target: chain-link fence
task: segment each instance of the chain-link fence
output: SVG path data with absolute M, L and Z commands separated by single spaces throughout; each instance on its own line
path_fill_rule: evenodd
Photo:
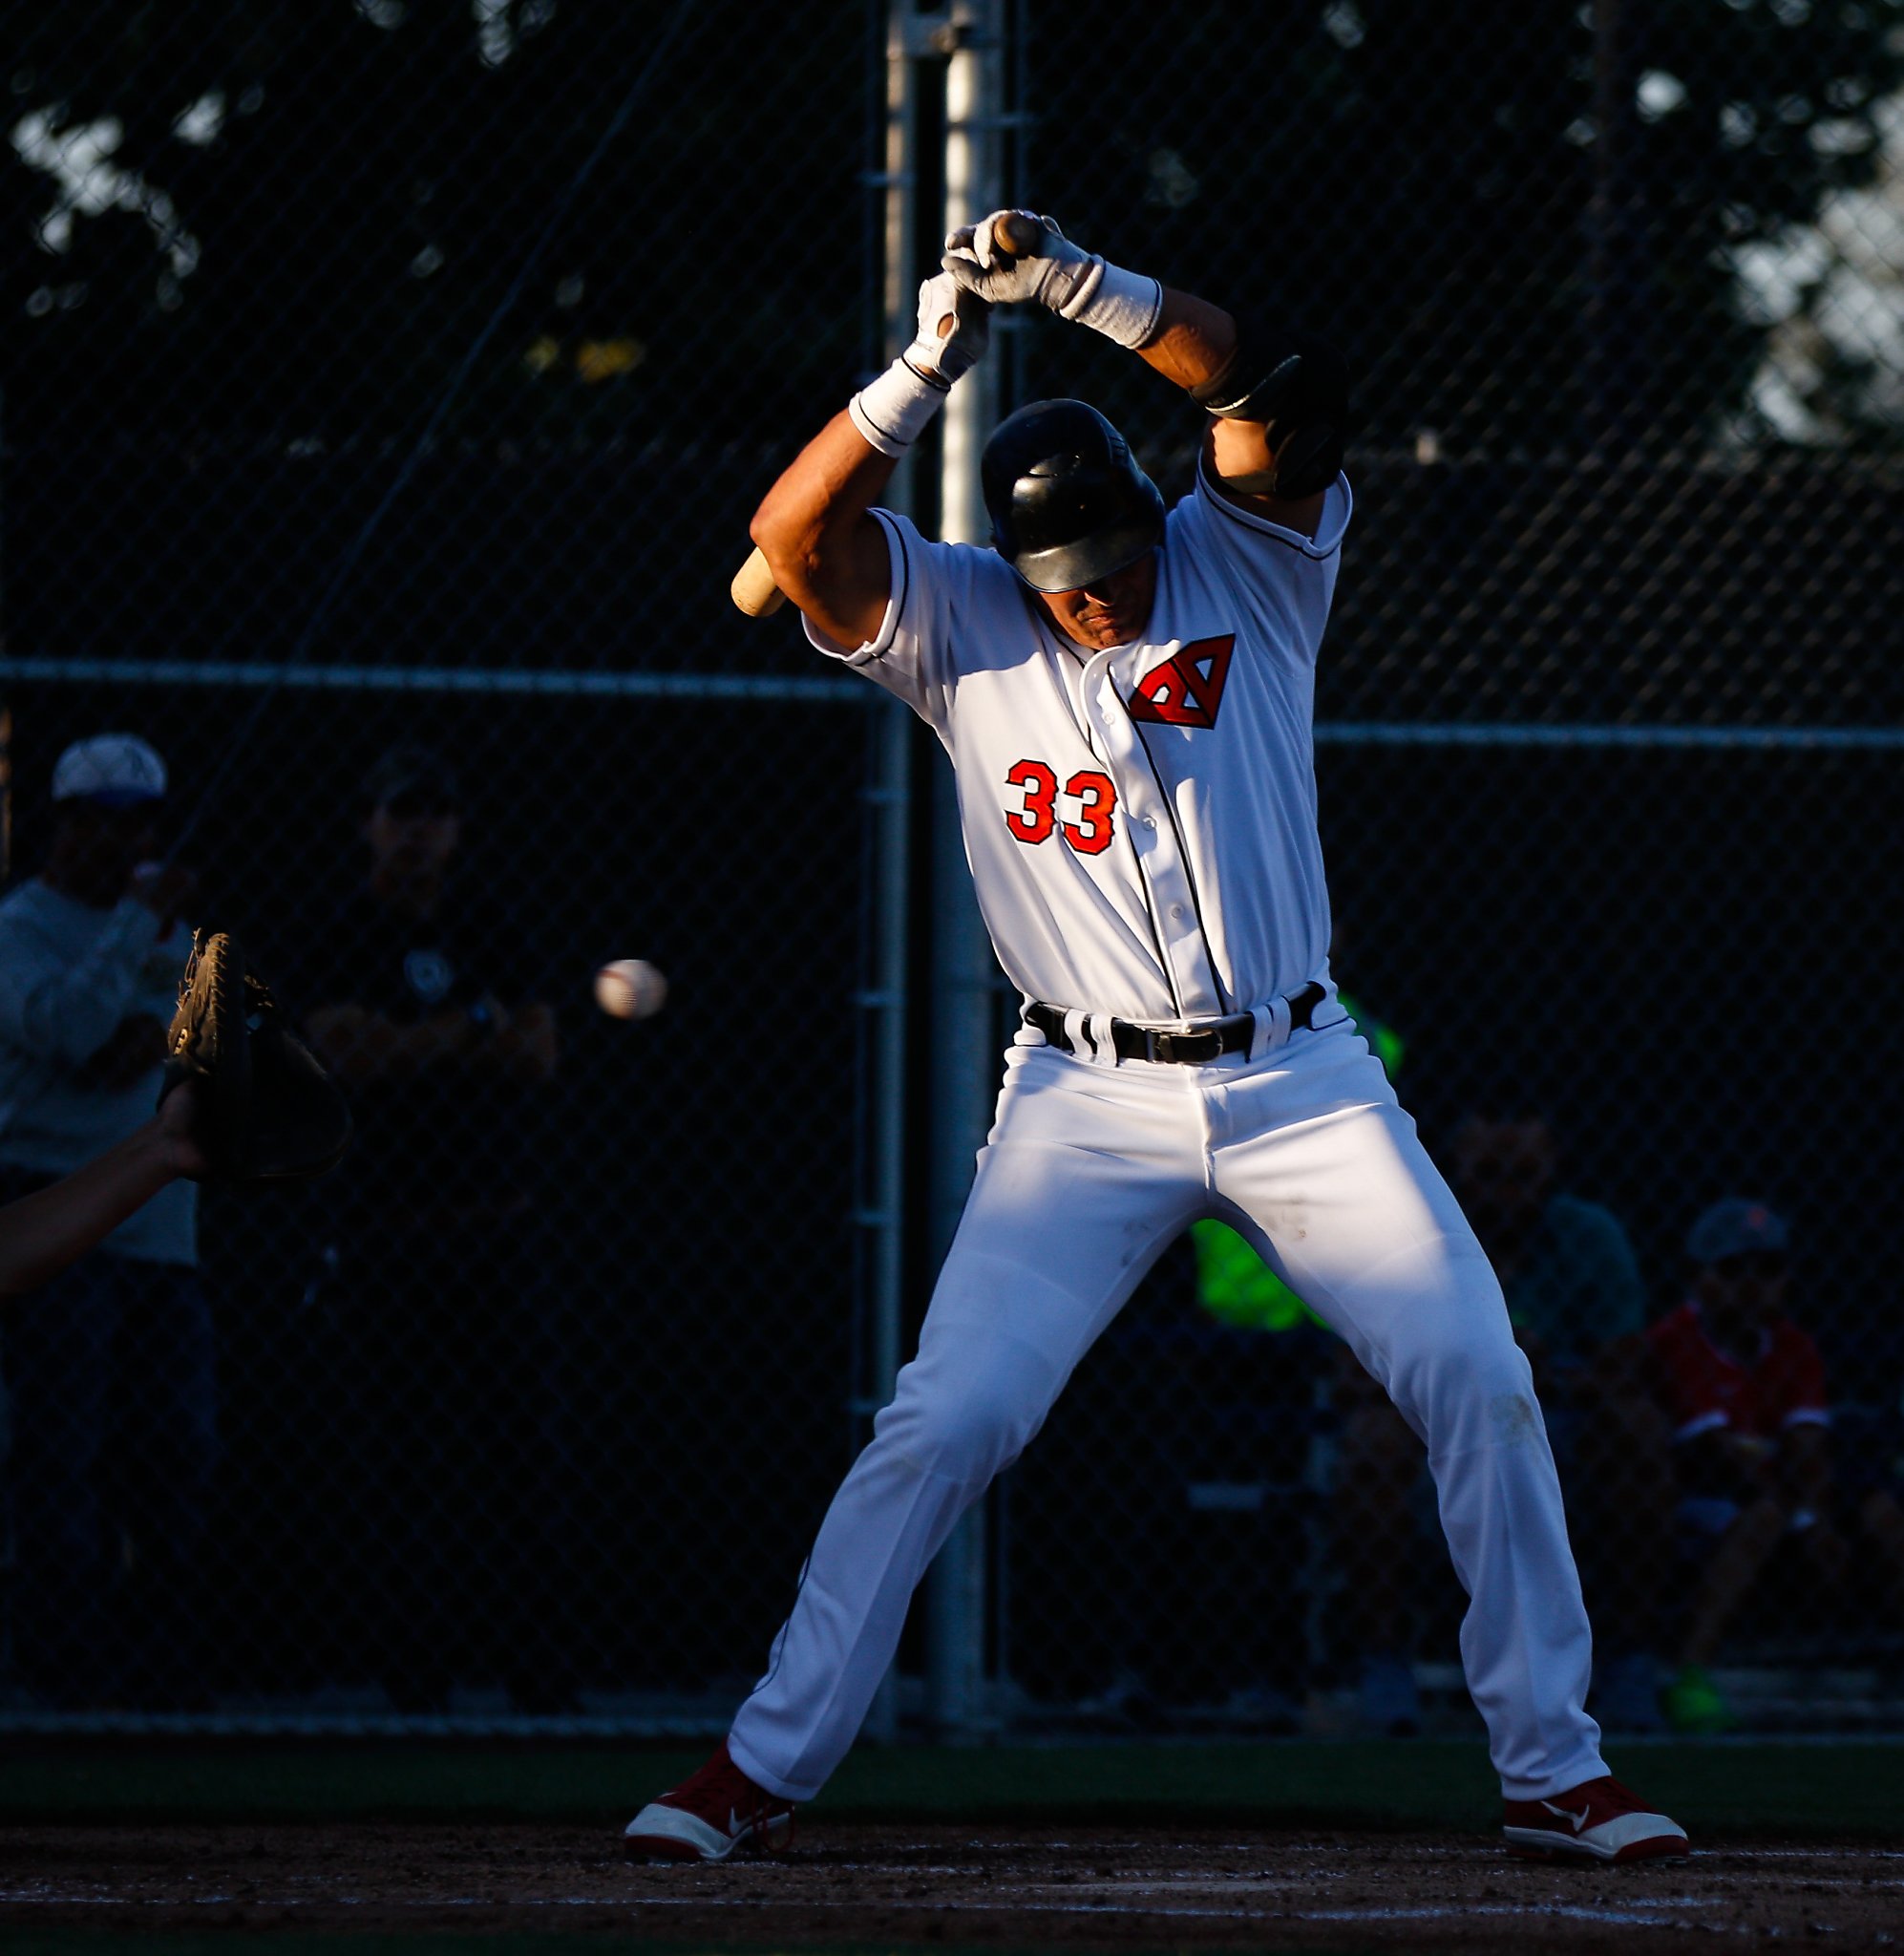
M 871 1281 L 882 1090 L 909 1093 L 907 1316 L 924 1307 L 925 841 L 914 850 L 910 1048 L 883 1078 L 881 828 L 894 807 L 881 710 L 723 593 L 770 476 L 881 356 L 886 10 L 444 0 L 143 7 L 6 9 L 0 508 L 13 878 L 103 916 L 51 779 L 70 742 L 125 728 L 163 755 L 202 913 L 240 931 L 292 1010 L 349 1057 L 362 1139 L 347 1168 L 303 1196 L 205 1195 L 197 1308 L 104 1284 L 141 1260 L 92 1261 L 8 1316 L 10 1715 L 79 1708 L 717 1719 L 757 1667 L 878 1379 Z M 1319 773 L 1343 981 L 1524 1308 L 1601 1639 L 1610 1716 L 1761 1716 L 1833 1676 L 1867 1704 L 1904 1650 L 1904 1537 L 1891 1537 L 1904 1351 L 1886 1291 L 1894 1121 L 1899 578 L 1889 539 L 1904 505 L 1904 7 L 1718 0 L 1558 11 L 1339 1 L 1164 13 L 1117 1 L 1083 12 L 1005 8 L 1009 189 L 1110 255 L 1238 310 L 1334 335 L 1357 373 L 1356 518 L 1320 679 Z M 1382 1728 L 1441 1715 L 1457 1601 L 1404 1435 L 1297 1301 L 1208 1231 L 1170 1252 L 991 1503 L 987 1661 L 1003 1718 L 1119 1729 Z M 1078 393 L 1121 422 L 1170 496 L 1186 488 L 1195 414 L 1128 354 L 1040 318 L 1000 335 L 1004 401 Z M 1789 1275 L 1763 1219 L 1705 1264 L 1705 1346 L 1671 1345 L 1693 1218 L 1736 1194 L 1789 1222 Z M 1835 1423 L 1820 1466 L 1815 1410 L 1760 1351 L 1782 1308 L 1820 1348 Z M 596 1012 L 595 967 L 638 954 L 668 973 L 666 1010 L 633 1025 Z M 1712 1632 L 1714 1566 L 1769 1511 L 1761 1562 Z M 941 48 L 920 32 L 920 197 L 933 196 Z M 1687 1372 L 1732 1359 L 1745 1378 L 1723 1446 Z M 0 1122 L 0 1160 L 42 1173 L 16 1100 Z
M 746 10 L 339 5 L 8 10 L 6 592 L 17 877 L 41 873 L 60 835 L 50 773 L 68 743 L 105 728 L 137 732 L 163 755 L 203 915 L 233 929 L 307 1027 L 357 1010 L 444 1047 L 355 1057 L 359 1141 L 346 1167 L 305 1198 L 207 1192 L 199 1235 L 216 1351 L 74 1352 L 57 1326 L 95 1338 L 90 1263 L 25 1307 L 8 1333 L 14 1435 L 9 1591 L 15 1675 L 36 1704 L 665 1713 L 666 1700 L 750 1674 L 855 1435 L 857 1144 L 870 911 L 864 689 L 812 670 L 726 603 L 749 512 L 797 424 L 867 360 L 860 18 L 757 24 Z M 814 205 L 802 236 L 833 271 L 826 290 L 778 266 L 759 285 L 766 187 L 740 160 L 766 136 Z M 596 1010 L 596 967 L 638 955 L 670 981 L 665 1011 L 632 1024 Z M 85 1588 L 110 1592 L 96 1648 L 46 1621 Z M 80 1367 L 137 1402 L 74 1409 Z

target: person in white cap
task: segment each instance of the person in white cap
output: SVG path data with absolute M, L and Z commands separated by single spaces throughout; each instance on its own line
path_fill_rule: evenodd
M 170 1177 L 100 1246 L 11 1308 L 5 1356 L 12 1416 L 11 1478 L 16 1561 L 11 1626 L 16 1666 L 28 1686 L 55 1708 L 132 1701 L 153 1709 L 192 1705 L 203 1696 L 194 1654 L 195 1584 L 218 1445 L 212 1322 L 198 1277 L 196 1185 Z M 192 896 L 189 872 L 158 862 L 157 819 L 168 785 L 162 758 L 137 734 L 107 732 L 69 746 L 53 772 L 53 834 L 42 870 L 0 900 L 0 1198 L 19 1199 L 50 1186 L 147 1126 L 158 1095 L 168 1024 L 192 939 L 180 914 Z M 109 1464 L 120 1440 L 138 1472 L 110 1485 Z M 106 1546 L 123 1535 L 135 1545 L 130 1559 Z M 127 1565 L 137 1593 L 120 1593 Z

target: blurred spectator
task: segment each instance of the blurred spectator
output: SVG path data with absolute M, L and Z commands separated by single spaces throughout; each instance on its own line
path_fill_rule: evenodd
M 1528 1108 L 1470 1112 L 1453 1132 L 1449 1178 L 1501 1282 L 1517 1337 L 1529 1358 L 1562 1478 L 1599 1634 L 1594 1706 L 1606 1723 L 1635 1729 L 1657 1727 L 1657 1613 L 1671 1572 L 1668 1516 L 1653 1492 L 1667 1481 L 1668 1433 L 1639 1366 L 1646 1303 L 1635 1255 L 1623 1226 L 1609 1209 L 1558 1189 L 1558 1145 L 1546 1116 Z M 1359 1657 L 1364 1722 L 1396 1735 L 1419 1730 L 1420 1711 L 1406 1622 L 1404 1584 L 1419 1559 L 1413 1551 L 1423 1449 L 1382 1393 L 1344 1350 L 1341 1364 L 1343 1434 L 1335 1521 Z
M 1687 1255 L 1694 1267 L 1690 1296 L 1650 1331 L 1658 1383 L 1674 1429 L 1680 1519 L 1703 1553 L 1703 1564 L 1680 1653 L 1682 1667 L 1666 1692 L 1667 1715 L 1681 1731 L 1721 1731 L 1735 1721 L 1707 1669 L 1728 1628 L 1783 1548 L 1800 1556 L 1830 1591 L 1842 1587 L 1851 1567 L 1851 1536 L 1860 1537 L 1866 1563 L 1898 1627 L 1904 1627 L 1904 1514 L 1893 1490 L 1869 1463 L 1855 1463 L 1844 1481 L 1834 1478 L 1829 1449 L 1830 1412 L 1818 1345 L 1785 1312 L 1789 1272 L 1789 1230 L 1785 1221 L 1764 1203 L 1730 1197 L 1704 1210 L 1688 1233 Z
M 365 1605 L 378 1674 L 399 1711 L 441 1712 L 454 1682 L 475 1669 L 501 1678 L 518 1711 L 572 1710 L 575 1690 L 559 1626 L 567 1612 L 548 1585 L 568 1541 L 560 1295 L 550 1280 L 544 1107 L 558 1062 L 558 1024 L 532 973 L 517 968 L 526 942 L 461 858 L 462 800 L 450 766 L 432 751 L 405 746 L 384 755 L 364 791 L 369 880 L 333 921 L 301 985 L 308 1039 L 350 1093 L 358 1124 L 355 1148 L 332 1184 L 334 1233 L 326 1260 L 345 1326 L 353 1389 L 351 1512 L 368 1536 Z
M 204 1601 L 197 1588 L 218 1446 L 214 1329 L 197 1271 L 197 1189 L 177 1179 L 159 1188 L 95 1251 L 10 1309 L 5 1351 L 15 1425 L 9 1477 L 15 1549 L 13 1648 L 21 1678 L 53 1707 L 76 1708 L 121 1700 L 155 1709 L 189 1708 L 204 1701 L 196 1629 Z M 158 864 L 157 819 L 168 783 L 160 755 L 134 734 L 105 734 L 74 744 L 58 758 L 53 776 L 54 831 L 43 871 L 0 902 L 0 1192 L 14 1199 L 47 1187 L 148 1123 L 158 1095 L 166 1032 L 192 937 L 179 917 L 193 885 L 182 867 Z

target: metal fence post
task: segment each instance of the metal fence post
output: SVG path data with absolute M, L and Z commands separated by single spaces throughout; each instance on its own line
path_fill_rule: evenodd
M 873 926 L 871 935 L 868 1052 L 872 1074 L 863 1143 L 869 1162 L 861 1187 L 867 1203 L 859 1219 L 868 1235 L 862 1262 L 862 1329 L 854 1413 L 857 1443 L 870 1438 L 871 1421 L 893 1395 L 902 1344 L 906 1106 L 904 1031 L 906 1022 L 913 803 L 913 714 L 901 702 L 884 697 L 873 708 L 866 797 L 871 833 Z M 911 275 L 918 218 L 918 84 L 915 10 L 910 0 L 892 0 L 885 16 L 883 157 L 874 184 L 882 191 L 882 358 L 895 357 L 911 337 Z M 880 1684 L 862 1730 L 868 1741 L 889 1745 L 898 1738 L 899 1705 L 897 1665 Z M 896 511 L 910 514 L 913 499 L 910 457 L 896 471 L 883 500 Z
M 950 768 L 941 765 L 935 774 L 935 848 L 931 874 L 934 924 L 931 1224 L 936 1254 L 948 1246 L 971 1181 L 974 1158 L 987 1128 L 993 1077 L 995 962 L 976 903 L 962 843 Z M 996 128 L 1003 48 L 998 0 L 962 0 L 951 10 L 946 88 L 945 228 L 973 222 L 997 205 L 1000 182 Z M 985 1514 L 980 1503 L 956 1527 L 934 1565 L 929 1588 L 927 1716 L 935 1731 L 949 1737 L 970 1733 L 984 1722 Z M 980 483 L 979 457 L 993 418 L 995 382 L 983 362 L 951 392 L 944 417 L 941 485 L 941 535 L 947 542 L 984 542 L 988 529 Z

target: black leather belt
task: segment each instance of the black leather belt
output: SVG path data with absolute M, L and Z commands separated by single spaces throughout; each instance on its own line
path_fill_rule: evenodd
M 1112 1043 L 1118 1058 L 1182 1064 L 1207 1063 L 1230 1052 L 1248 1052 L 1254 1040 L 1257 1021 L 1252 1013 L 1239 1013 L 1210 1022 L 1187 1031 L 1157 1030 L 1114 1018 L 1111 1021 Z M 1024 1017 L 1062 1052 L 1077 1050 L 1066 1030 L 1066 1010 L 1041 1001 L 1026 1005 Z M 1327 996 L 1321 983 L 1312 982 L 1289 999 L 1291 1031 L 1310 1028 L 1316 1007 Z

